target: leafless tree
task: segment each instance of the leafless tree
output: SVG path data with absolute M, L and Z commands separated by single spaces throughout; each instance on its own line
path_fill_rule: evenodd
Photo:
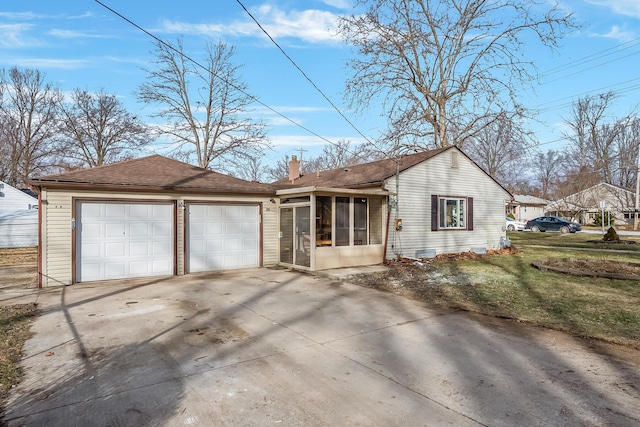
M 157 43 L 155 67 L 146 69 L 147 81 L 140 86 L 137 94 L 139 101 L 159 107 L 155 116 L 167 122 L 160 130 L 172 139 L 174 152 L 188 153 L 190 158 L 200 167 L 209 168 L 215 159 L 221 160 L 234 156 L 255 156 L 267 143 L 264 123 L 249 118 L 246 114 L 254 98 L 247 93 L 247 86 L 239 77 L 239 67 L 232 62 L 235 49 L 222 42 L 215 45 L 207 44 L 202 68 L 185 57 L 182 39 L 178 39 L 175 49 L 163 43 Z
M 540 196 L 544 199 L 550 199 L 556 197 L 555 189 L 561 179 L 560 175 L 566 162 L 566 156 L 562 153 L 556 150 L 549 150 L 546 152 L 537 154 L 533 156 L 532 167 L 533 174 L 540 186 Z
M 573 25 L 570 17 L 557 4 L 550 6 L 548 0 L 439 0 L 357 0 L 357 5 L 366 7 L 366 13 L 341 18 L 339 30 L 346 41 L 356 47 L 358 54 L 349 62 L 354 74 L 346 83 L 346 93 L 353 107 L 367 106 L 373 100 L 382 98 L 389 125 L 385 138 L 393 140 L 396 145 L 438 147 L 460 144 L 505 111 L 517 111 L 516 90 L 536 74 L 531 59 L 524 58 L 524 41 L 538 39 L 544 46 L 555 47 L 557 42 Z
M 291 159 L 288 155 L 284 155 L 281 159 L 277 160 L 275 164 L 266 167 L 266 176 L 269 181 L 272 182 L 287 178 L 289 173 L 289 163 Z
M 56 161 L 55 156 L 58 151 L 58 129 L 59 107 L 62 97 L 61 92 L 45 81 L 45 75 L 38 70 L 13 68 L 0 71 L 0 82 L 3 98 L 0 108 L 0 137 L 3 153 L 2 166 L 4 181 L 13 186 L 25 186 L 29 178 L 51 171 Z
M 268 167 L 263 164 L 261 158 L 258 157 L 242 158 L 239 162 L 235 162 L 230 169 L 223 168 L 219 171 L 228 173 L 231 175 L 241 179 L 257 182 L 263 182 L 268 177 Z
M 617 135 L 615 143 L 616 147 L 615 163 L 617 169 L 614 173 L 614 180 L 613 184 L 623 188 L 635 188 L 637 172 L 638 162 L 640 139 L 640 118 L 634 117 L 622 129 Z
M 62 132 L 65 137 L 67 145 L 67 162 L 73 167 L 95 167 L 133 157 L 141 148 L 150 143 L 150 134 L 147 126 L 129 112 L 115 95 L 108 94 L 102 89 L 95 93 L 84 90 L 76 89 L 71 95 L 71 102 L 62 108 Z
M 522 175 L 524 168 L 520 167 L 514 167 L 517 163 L 521 165 L 528 155 L 533 143 L 530 136 L 519 123 L 505 115 L 500 116 L 483 127 L 465 143 L 465 152 L 492 177 L 510 189 L 509 186 L 510 182 Z
M 345 166 L 357 164 L 379 159 L 383 155 L 377 150 L 373 150 L 366 144 L 353 144 L 347 140 L 340 140 L 335 143 L 325 145 L 321 154 L 316 157 L 313 157 L 302 163 L 301 170 L 306 173 L 310 173 L 318 171 L 333 169 Z
M 619 151 L 622 147 L 618 144 L 621 142 L 620 136 L 633 120 L 630 115 L 620 118 L 611 117 L 608 112 L 615 97 L 613 91 L 602 94 L 581 98 L 572 106 L 572 116 L 564 119 L 571 130 L 565 134 L 566 138 L 572 142 L 568 149 L 570 159 L 574 160 L 574 169 L 581 170 L 592 168 L 599 173 L 601 180 L 607 183 L 615 184 L 614 174 L 616 173 L 616 158 Z

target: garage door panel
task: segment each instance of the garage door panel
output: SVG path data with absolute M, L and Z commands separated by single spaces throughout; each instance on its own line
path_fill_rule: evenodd
M 125 274 L 125 262 L 105 262 L 104 265 L 104 278 L 110 279 L 123 277 Z
M 104 254 L 100 255 L 108 258 L 113 257 L 124 257 L 126 254 L 126 244 L 123 242 L 104 242 Z
M 146 242 L 132 242 L 129 246 L 129 254 L 131 257 L 142 256 L 146 256 L 150 254 L 149 248 L 149 244 Z
M 188 206 L 187 255 L 187 272 L 209 271 L 255 267 L 259 266 L 259 207 L 255 205 L 200 205 L 193 204 Z
M 135 219 L 135 218 L 139 218 L 146 219 L 150 217 L 150 213 L 149 211 L 151 207 L 147 205 L 131 205 L 130 210 L 129 217 Z
M 220 237 L 224 235 L 224 224 L 220 223 L 208 223 L 203 226 L 206 227 L 206 232 L 207 236 L 213 237 L 215 238 Z
M 122 236 L 126 235 L 126 227 L 124 223 L 119 222 L 117 223 L 112 222 L 104 224 L 104 237 L 109 238 L 119 238 Z
M 155 256 L 167 256 L 172 255 L 172 252 L 171 247 L 162 242 L 154 242 L 152 245 L 152 254 Z
M 169 233 L 171 232 L 173 225 L 167 222 L 154 222 L 151 226 L 151 231 L 154 238 L 158 237 L 163 238 Z
M 224 251 L 224 242 L 223 240 L 213 239 L 208 239 L 204 242 L 206 249 L 203 254 L 210 253 L 220 252 Z
M 225 240 L 225 250 L 228 251 L 237 251 L 242 249 L 241 239 L 235 238 L 229 238 Z
M 151 236 L 150 230 L 150 226 L 148 223 L 136 222 L 137 223 L 132 223 L 128 225 L 129 235 L 132 238 L 143 238 L 145 239 Z
M 122 204 L 109 204 L 103 205 L 104 207 L 99 210 L 104 211 L 104 216 L 115 219 L 119 218 L 124 219 L 126 216 L 126 205 Z
M 241 224 L 227 223 L 225 226 L 225 234 L 230 235 L 237 235 L 241 234 L 242 230 Z
M 87 281 L 172 274 L 174 269 L 173 204 L 113 203 L 79 202 L 77 212 L 79 225 L 77 240 L 77 281 Z

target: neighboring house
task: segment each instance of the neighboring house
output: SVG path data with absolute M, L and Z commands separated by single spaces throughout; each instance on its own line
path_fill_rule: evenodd
M 299 175 L 299 160 L 291 161 L 290 178 L 270 185 L 240 180 L 156 155 L 105 166 L 42 178 L 30 182 L 41 196 L 41 247 L 39 253 L 40 284 L 44 286 L 121 278 L 173 275 L 274 265 L 278 264 L 309 271 L 352 266 L 373 265 L 395 257 L 424 257 L 444 253 L 498 249 L 502 243 L 505 205 L 512 196 L 456 147 L 450 147 L 402 157 L 304 175 Z
M 0 248 L 33 247 L 38 246 L 38 200 L 22 191 L 0 181 Z
M 64 285 L 80 282 L 137 277 L 161 276 L 273 265 L 277 263 L 277 210 L 274 189 L 268 185 L 245 181 L 190 165 L 158 155 L 46 177 L 31 181 L 32 188 L 39 193 L 41 206 L 41 245 L 39 249 L 39 279 L 41 286 Z
M 356 263 L 371 264 L 398 257 L 426 257 L 438 254 L 495 249 L 500 248 L 504 224 L 504 207 L 512 195 L 488 175 L 475 163 L 455 146 L 405 156 L 299 176 L 296 158 L 292 162 L 289 179 L 274 183 L 279 189 L 281 234 L 280 263 L 317 270 L 350 266 Z
M 527 221 L 545 215 L 546 207 L 549 202 L 548 201 L 534 196 L 526 195 L 517 195 L 513 195 L 513 200 L 507 204 L 506 214 L 512 213 L 517 220 L 522 221 Z
M 633 214 L 635 206 L 635 193 L 626 189 L 606 183 L 601 183 L 569 196 L 564 198 L 550 203 L 547 207 L 547 214 L 563 217 L 586 225 L 594 223 L 594 219 L 596 214 L 601 211 L 600 203 L 605 202 L 605 211 L 610 211 L 615 218 L 615 224 L 619 226 L 632 226 L 634 219 Z

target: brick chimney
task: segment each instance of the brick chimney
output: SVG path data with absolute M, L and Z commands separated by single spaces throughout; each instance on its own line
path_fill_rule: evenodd
M 289 179 L 292 183 L 297 179 L 300 177 L 300 162 L 295 155 L 293 155 L 289 163 Z

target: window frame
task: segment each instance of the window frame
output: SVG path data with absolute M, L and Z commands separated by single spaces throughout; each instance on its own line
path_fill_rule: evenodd
M 474 198 L 467 196 L 437 195 L 431 195 L 431 231 L 461 231 L 459 230 L 473 231 L 473 224 Z M 460 201 L 464 200 L 464 211 L 462 214 L 464 225 L 452 227 L 453 226 L 446 226 L 446 220 L 443 227 L 441 220 L 441 212 L 442 206 L 446 206 L 446 200 L 454 200 L 458 201 L 457 206 L 460 206 Z

